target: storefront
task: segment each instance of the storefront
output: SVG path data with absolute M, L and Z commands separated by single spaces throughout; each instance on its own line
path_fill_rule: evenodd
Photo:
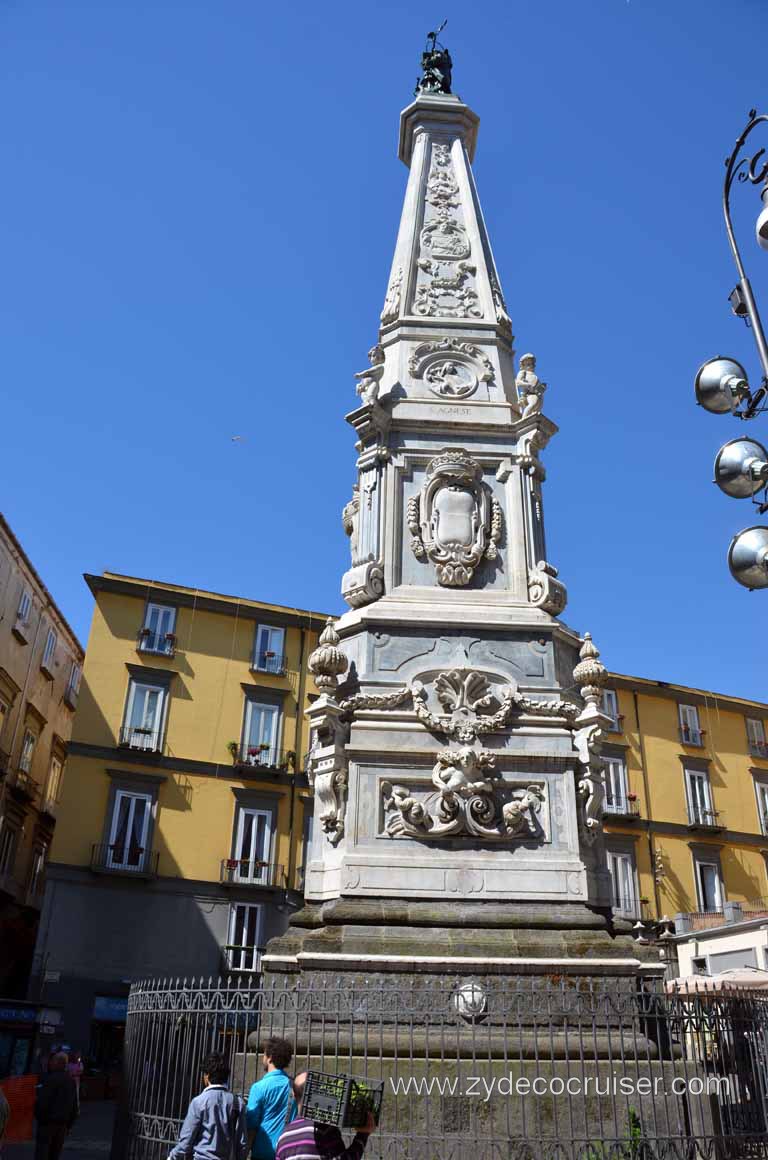
M 33 1073 L 37 1070 L 37 1055 L 42 1051 L 49 1050 L 52 1041 L 59 1031 L 61 1016 L 60 1011 L 39 1004 L 16 1000 L 0 1001 L 0 1079 Z
M 100 1071 L 109 1072 L 121 1070 L 122 1056 L 128 1001 L 127 996 L 96 995 L 94 999 L 91 1029 L 91 1039 L 88 1055 L 94 1067 Z

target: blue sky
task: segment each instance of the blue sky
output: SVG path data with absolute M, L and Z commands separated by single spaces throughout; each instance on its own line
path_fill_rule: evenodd
M 85 640 L 92 602 L 80 574 L 105 568 L 303 607 L 342 610 L 337 584 L 349 556 L 339 517 L 354 478 L 353 433 L 342 418 L 355 405 L 354 376 L 375 338 L 407 178 L 396 151 L 399 110 L 409 103 L 425 33 L 446 15 L 456 90 L 482 117 L 475 172 L 520 351 L 534 349 L 548 384 L 547 412 L 561 429 L 546 452 L 548 553 L 569 588 L 568 623 L 592 631 L 610 668 L 766 700 L 762 649 L 768 593 L 749 594 L 730 580 L 724 559 L 731 534 L 755 521 L 749 503 L 728 500 L 710 483 L 714 454 L 742 425 L 705 414 L 693 405 L 692 380 L 700 362 L 718 352 L 739 356 L 757 382 L 758 364 L 748 329 L 729 315 L 727 296 L 736 281 L 718 207 L 724 160 L 753 106 L 768 108 L 764 61 L 768 14 L 763 0 L 520 0 L 514 3 L 258 4 L 250 0 L 92 0 L 2 0 L 0 14 L 3 183 L 0 192 L 1 507 L 70 620 Z M 757 191 L 738 187 L 734 212 L 757 298 L 768 315 L 768 259 L 751 241 Z M 768 440 L 768 416 L 748 428 Z

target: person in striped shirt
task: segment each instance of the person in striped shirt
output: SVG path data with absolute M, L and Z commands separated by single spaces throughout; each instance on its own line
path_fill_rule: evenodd
M 376 1124 L 373 1114 L 369 1112 L 367 1124 L 358 1130 L 349 1146 L 346 1145 L 339 1129 L 334 1126 L 317 1123 L 302 1116 L 302 1104 L 307 1073 L 303 1072 L 294 1078 L 292 1087 L 298 1110 L 298 1117 L 289 1122 L 278 1139 L 276 1151 L 276 1160 L 360 1160 L 371 1133 L 375 1130 Z

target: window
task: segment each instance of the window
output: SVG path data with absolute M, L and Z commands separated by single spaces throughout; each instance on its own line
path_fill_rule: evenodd
M 231 906 L 228 941 L 225 951 L 227 969 L 231 971 L 256 971 L 260 969 L 260 953 L 258 945 L 261 925 L 261 907 L 255 904 L 239 903 Z
M 49 628 L 47 636 L 41 664 L 41 668 L 52 675 L 52 670 L 58 638 L 56 632 L 51 628 Z
M 146 683 L 132 679 L 129 686 L 125 723 L 121 731 L 121 743 L 142 750 L 155 751 L 161 748 L 167 690 L 165 686 Z
M 613 690 L 602 690 L 600 705 L 601 712 L 610 718 L 611 724 L 610 728 L 612 731 L 621 732 L 621 720 L 618 709 L 618 702 L 617 693 Z
M 256 631 L 252 666 L 254 670 L 279 674 L 285 671 L 285 659 L 284 655 L 285 643 L 285 630 L 281 627 L 259 625 Z
M 626 767 L 623 757 L 611 756 L 605 756 L 605 799 L 604 810 L 609 813 L 625 814 L 629 812 Z
M 270 811 L 243 807 L 238 809 L 235 851 L 236 866 L 234 880 L 240 882 L 270 884 L 270 862 L 272 842 L 272 815 Z
M 755 784 L 756 789 L 758 812 L 761 832 L 768 837 L 768 782 L 757 781 Z
M 58 801 L 60 792 L 63 763 L 58 757 L 52 755 L 46 789 L 45 798 L 47 803 L 54 803 Z
M 699 721 L 698 707 L 691 705 L 686 705 L 680 704 L 679 709 L 681 740 L 686 744 L 697 746 L 703 745 L 703 737 Z
M 110 869 L 142 871 L 148 858 L 146 846 L 153 799 L 147 794 L 117 790 L 115 795 L 106 864 Z
M 9 710 L 9 703 L 0 695 L 0 737 L 2 737 L 3 732 Z
M 76 695 L 78 691 L 81 677 L 81 670 L 79 664 L 76 662 L 72 662 L 66 690 Z
M 175 607 L 152 603 L 148 603 L 145 614 L 144 623 L 139 636 L 139 651 L 172 656 L 175 651 L 176 638 L 174 634 L 176 615 Z
M 751 755 L 765 758 L 768 757 L 768 747 L 766 746 L 764 722 L 760 719 L 746 718 L 746 722 L 749 750 Z
M 0 874 L 11 874 L 15 863 L 18 838 L 18 830 L 6 824 L 0 827 Z
M 719 862 L 712 862 L 694 858 L 694 865 L 697 895 L 700 911 L 718 911 L 722 909 L 722 893 Z
M 687 769 L 685 773 L 689 824 L 702 825 L 715 825 L 717 816 L 712 806 L 711 789 L 707 772 Z
M 264 704 L 248 699 L 246 703 L 245 725 L 243 750 L 241 757 L 243 762 L 252 765 L 274 766 L 278 764 L 278 755 L 277 746 L 279 730 L 279 706 L 271 704 Z
M 24 589 L 21 596 L 17 612 L 17 619 L 23 623 L 28 622 L 31 610 L 32 600 L 30 590 Z
M 44 883 L 44 872 L 48 851 L 48 847 L 47 843 L 40 843 L 35 850 L 29 885 L 29 893 L 33 895 L 39 895 L 42 891 Z
M 19 769 L 26 774 L 30 772 L 34 752 L 37 741 L 36 735 L 27 728 L 24 733 L 19 763 Z
M 636 880 L 634 862 L 631 855 L 624 853 L 619 853 L 608 851 L 607 855 L 609 871 L 611 875 L 613 894 L 613 907 L 622 914 L 628 917 L 639 917 L 639 906 L 637 897 Z

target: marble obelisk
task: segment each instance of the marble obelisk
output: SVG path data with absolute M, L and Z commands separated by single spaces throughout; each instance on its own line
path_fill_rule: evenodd
M 601 827 L 602 786 L 600 689 L 606 674 L 588 634 L 583 639 L 561 620 L 567 594 L 544 544 L 542 453 L 558 428 L 544 413 L 545 389 L 530 353 L 515 361 L 513 334 L 472 172 L 479 118 L 446 84 L 427 69 L 416 97 L 400 117 L 399 156 L 410 172 L 376 343 L 356 380 L 359 405 L 346 417 L 356 433 L 357 478 L 343 516 L 352 556 L 341 590 L 350 610 L 328 627 L 309 663 L 322 696 L 308 710 L 311 724 L 310 774 L 315 790 L 314 834 L 306 871 L 306 903 L 285 936 L 272 942 L 263 963 L 268 974 L 327 976 L 344 969 L 373 974 L 458 964 L 510 972 L 594 971 L 633 975 L 640 967 L 628 924 L 614 923 Z

